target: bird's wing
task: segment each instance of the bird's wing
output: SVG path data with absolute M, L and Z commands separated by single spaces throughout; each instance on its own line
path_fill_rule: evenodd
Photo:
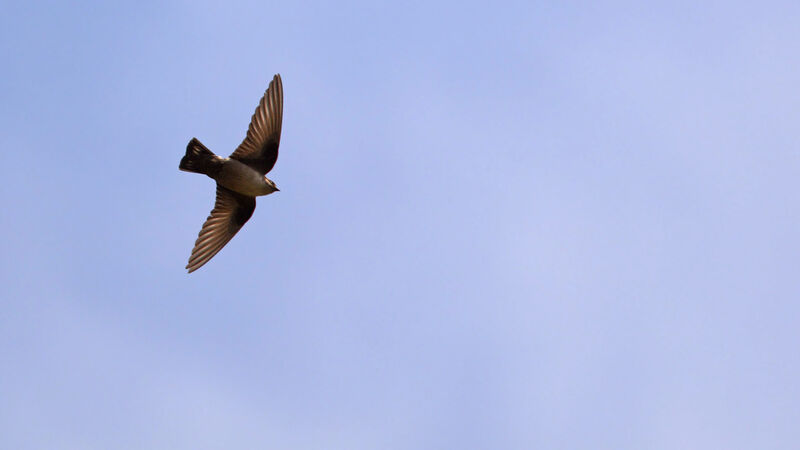
M 263 175 L 269 172 L 275 164 L 277 158 L 282 124 L 283 102 L 283 89 L 280 75 L 276 73 L 253 115 L 245 138 L 238 148 L 229 157 L 249 165 Z
M 243 195 L 235 192 L 217 184 L 216 202 L 214 207 L 204 224 L 196 241 L 186 268 L 190 274 L 205 264 L 224 247 L 250 218 L 255 208 L 255 198 Z

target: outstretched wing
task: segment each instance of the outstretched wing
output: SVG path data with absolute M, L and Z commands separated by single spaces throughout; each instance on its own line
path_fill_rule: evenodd
M 283 101 L 283 89 L 280 75 L 276 73 L 253 115 L 245 138 L 238 148 L 232 153 L 230 157 L 250 166 L 263 175 L 269 172 L 277 161 L 282 123 Z
M 217 184 L 216 199 L 215 205 L 210 215 L 205 222 L 196 241 L 186 268 L 190 274 L 205 264 L 224 247 L 250 218 L 255 208 L 255 198 L 243 195 L 235 192 Z

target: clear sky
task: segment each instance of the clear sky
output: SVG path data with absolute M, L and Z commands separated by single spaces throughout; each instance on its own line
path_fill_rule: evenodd
M 800 441 L 800 206 L 800 2 L 780 2 L 371 2 L 11 2 L 0 3 L 0 202 L 0 449 L 794 449 Z M 241 142 L 253 110 L 275 72 L 284 78 L 285 104 L 281 154 L 271 176 L 282 191 L 260 200 L 251 221 L 208 265 L 188 276 L 183 267 L 214 198 L 213 180 L 176 169 L 192 136 L 226 156 Z

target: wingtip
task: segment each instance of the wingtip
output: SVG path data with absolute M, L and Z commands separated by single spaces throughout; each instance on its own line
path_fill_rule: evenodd
M 204 264 L 197 265 L 196 263 L 192 263 L 191 258 L 190 260 L 185 267 L 187 271 L 187 273 L 191 273 L 199 269 Z

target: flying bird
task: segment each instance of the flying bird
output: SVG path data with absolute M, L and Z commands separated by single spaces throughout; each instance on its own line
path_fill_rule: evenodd
M 190 256 L 186 269 L 191 273 L 205 264 L 225 246 L 251 217 L 256 205 L 255 197 L 268 195 L 279 190 L 273 181 L 265 176 L 275 165 L 278 155 L 283 113 L 283 89 L 280 75 L 276 73 L 254 112 L 245 139 L 228 158 L 217 156 L 196 138 L 192 138 L 187 146 L 185 156 L 180 160 L 179 169 L 183 171 L 205 174 L 216 181 L 216 202 L 209 216 L 203 225 Z

